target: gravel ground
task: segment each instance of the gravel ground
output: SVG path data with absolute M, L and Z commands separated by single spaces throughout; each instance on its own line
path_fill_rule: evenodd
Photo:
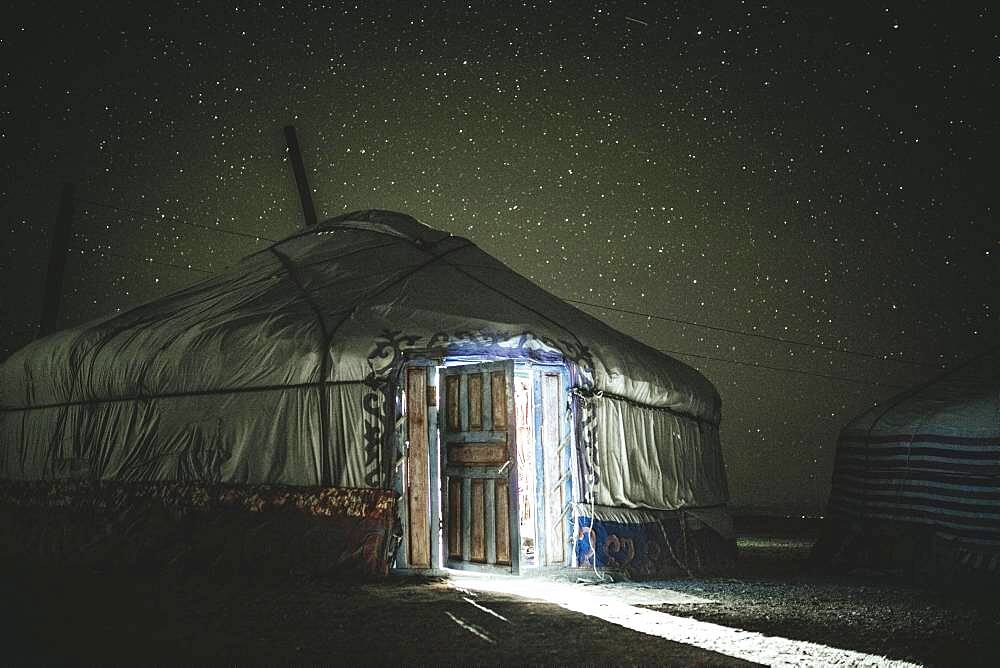
M 746 665 L 737 659 L 619 626 L 531 596 L 532 581 L 522 581 L 530 593 L 519 596 L 485 590 L 467 591 L 439 579 L 397 578 L 376 582 L 346 582 L 289 575 L 223 576 L 176 573 L 100 573 L 36 564 L 1 563 L 4 575 L 0 580 L 0 645 L 5 664 L 69 665 L 92 664 L 162 665 L 213 664 L 297 665 L 312 664 L 400 665 L 404 664 L 685 665 Z M 974 590 L 910 583 L 879 574 L 819 575 L 806 569 L 810 538 L 756 535 L 740 538 L 737 569 L 726 577 L 682 578 L 659 582 L 577 585 L 625 604 L 734 628 L 930 665 L 1000 665 L 1000 617 L 996 590 Z M 567 586 L 579 577 L 576 572 L 559 580 Z M 801 658 L 794 665 L 813 665 Z
M 994 586 L 979 588 L 944 584 L 907 582 L 891 574 L 861 573 L 834 576 L 811 572 L 807 562 L 813 540 L 801 537 L 759 536 L 740 538 L 737 572 L 731 577 L 676 580 L 668 584 L 674 590 L 708 599 L 712 603 L 682 603 L 656 607 L 664 612 L 733 627 L 935 666 L 1000 666 L 1000 591 Z

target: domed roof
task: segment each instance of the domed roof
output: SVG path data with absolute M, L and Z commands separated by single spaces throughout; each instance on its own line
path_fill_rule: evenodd
M 386 210 L 370 209 L 351 212 L 329 219 L 321 224 L 325 227 L 352 228 L 395 234 L 407 239 L 419 246 L 432 245 L 451 234 L 433 228 L 406 214 Z
M 561 358 L 578 365 L 589 388 L 718 424 L 720 404 L 715 388 L 696 370 L 615 330 L 540 288 L 467 240 L 430 227 L 405 214 L 376 210 L 347 213 L 296 233 L 251 256 L 228 271 L 154 302 L 55 334 L 21 349 L 3 367 L 2 406 L 18 406 L 220 390 L 244 391 L 252 387 L 359 380 L 408 351 L 467 354 L 477 348 L 499 357 Z

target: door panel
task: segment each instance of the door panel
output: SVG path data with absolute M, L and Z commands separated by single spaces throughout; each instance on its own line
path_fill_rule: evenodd
M 446 408 L 447 422 L 449 430 L 453 432 L 461 431 L 460 387 L 461 378 L 457 375 L 451 375 L 445 377 L 446 399 Z
M 472 443 L 447 443 L 447 455 L 449 463 L 471 466 L 503 465 L 507 459 L 507 443 L 498 442 Z
M 449 367 L 443 370 L 445 394 L 442 404 L 446 413 L 442 420 L 442 455 L 444 460 L 442 488 L 447 494 L 447 526 L 449 566 L 460 568 L 474 564 L 502 567 L 517 572 L 517 551 L 512 549 L 517 540 L 517 502 L 512 496 L 515 487 L 508 483 L 516 473 L 513 433 L 509 426 L 514 422 L 512 396 L 513 361 L 504 361 Z
M 467 399 L 469 419 L 468 429 L 471 431 L 479 431 L 483 429 L 483 420 L 482 401 L 483 397 L 482 388 L 482 374 L 469 374 L 467 382 L 468 387 L 467 394 Z
M 486 562 L 485 509 L 485 480 L 481 478 L 475 478 L 471 480 L 470 521 L 470 560 L 482 563 Z
M 498 479 L 495 482 L 495 501 L 496 507 L 495 520 L 496 542 L 496 563 L 501 564 L 511 564 L 511 548 L 512 540 L 510 534 L 509 489 L 508 480 Z
M 508 413 L 512 413 L 512 401 L 508 398 L 509 390 L 511 386 L 513 363 L 510 363 L 511 372 L 495 371 L 491 374 L 491 413 L 493 428 L 499 430 L 506 430 L 508 426 Z
M 448 505 L 449 509 L 448 518 L 448 552 L 449 558 L 458 559 L 462 559 L 462 554 L 460 534 L 462 525 L 461 520 L 461 508 L 462 496 L 461 492 L 462 482 L 461 478 L 450 478 L 448 484 Z

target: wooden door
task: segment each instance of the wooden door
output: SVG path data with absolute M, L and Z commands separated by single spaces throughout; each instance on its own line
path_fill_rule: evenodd
M 544 510 L 542 514 L 544 524 L 543 529 L 545 565 L 561 565 L 567 562 L 566 545 L 566 519 L 568 512 L 568 498 L 565 492 L 568 469 L 568 442 L 562 437 L 566 430 L 563 415 L 563 406 L 562 379 L 559 372 L 539 371 L 537 377 L 541 416 L 539 440 L 542 452 L 542 477 L 544 488 L 542 502 Z
M 442 374 L 443 399 L 441 403 L 441 421 L 443 472 L 442 482 L 444 531 L 447 541 L 448 566 L 456 568 L 500 568 L 518 573 L 519 537 L 516 481 L 515 430 L 513 404 L 513 360 L 449 367 Z

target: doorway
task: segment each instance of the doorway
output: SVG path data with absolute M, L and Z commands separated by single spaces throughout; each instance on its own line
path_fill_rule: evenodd
M 407 443 L 403 496 L 404 548 L 397 557 L 397 564 L 412 570 L 450 568 L 519 574 L 538 568 L 569 565 L 572 495 L 570 468 L 573 448 L 571 415 L 567 409 L 568 374 L 562 364 L 535 364 L 519 360 L 493 361 L 410 367 L 405 371 Z

